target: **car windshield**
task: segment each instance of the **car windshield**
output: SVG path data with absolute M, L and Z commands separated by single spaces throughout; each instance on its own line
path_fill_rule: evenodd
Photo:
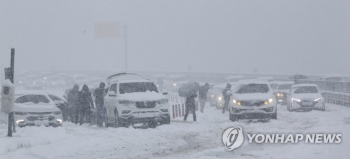
M 284 85 L 279 85 L 278 88 L 278 90 L 289 90 L 291 88 L 292 84 L 282 84 Z
M 15 102 L 15 103 L 28 104 L 36 104 L 45 103 L 49 103 L 50 101 L 51 100 L 47 99 L 47 97 L 43 95 L 26 95 L 22 96 L 16 99 Z
M 257 93 L 265 93 L 269 92 L 269 88 L 267 84 L 246 84 L 248 85 L 244 85 L 240 87 L 236 93 L 241 94 Z
M 132 83 L 121 83 L 120 86 L 120 90 L 119 88 L 120 94 L 130 93 L 139 92 L 144 92 L 148 91 L 152 92 L 158 92 L 155 84 L 151 82 L 134 82 Z
M 311 93 L 318 93 L 318 89 L 316 87 L 312 86 L 308 86 L 304 87 L 300 87 L 298 88 L 293 92 L 296 94 Z

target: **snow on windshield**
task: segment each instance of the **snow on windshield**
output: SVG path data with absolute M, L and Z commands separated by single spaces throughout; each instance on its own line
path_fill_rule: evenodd
M 120 90 L 119 88 L 120 94 L 130 93 L 139 92 L 144 92 L 148 91 L 152 92 L 158 92 L 157 89 L 157 88 L 154 83 L 148 82 L 134 82 L 132 83 L 121 83 L 120 86 Z
M 257 93 L 265 93 L 269 92 L 269 88 L 267 84 L 246 84 L 248 85 L 244 85 L 240 87 L 236 93 L 241 94 Z
M 316 87 L 312 86 L 308 86 L 306 87 L 302 87 L 298 88 L 293 92 L 296 94 L 311 93 L 318 93 L 318 89 Z
M 49 103 L 50 101 L 43 95 L 24 95 L 26 96 L 22 96 L 16 99 L 15 102 L 15 103 L 28 104 L 36 104 Z

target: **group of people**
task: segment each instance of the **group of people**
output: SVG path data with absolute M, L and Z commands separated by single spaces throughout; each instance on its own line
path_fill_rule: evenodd
M 88 85 L 83 85 L 81 91 L 79 91 L 79 85 L 75 84 L 72 89 L 68 94 L 68 115 L 72 123 L 83 125 L 81 124 L 86 123 L 92 124 L 95 122 L 92 120 L 96 118 L 96 122 L 97 126 L 103 126 L 105 115 L 104 98 L 106 94 L 105 89 L 105 83 L 101 82 L 99 88 L 95 89 L 94 93 L 92 94 L 89 89 Z M 95 104 L 93 101 L 92 96 L 93 95 L 95 98 Z
M 184 121 L 186 121 L 190 110 L 193 115 L 193 121 L 196 121 L 195 104 L 195 99 L 197 96 L 195 95 L 191 95 L 193 96 L 186 97 L 185 106 L 186 104 L 186 109 L 184 119 Z M 199 98 L 200 112 L 204 113 L 204 109 L 207 98 L 207 94 L 209 89 L 209 85 L 207 82 L 206 84 L 200 87 L 198 92 Z M 223 115 L 224 114 L 226 109 L 227 111 L 230 99 L 232 94 L 231 89 L 232 85 L 228 83 L 226 86 L 226 88 L 222 91 L 224 102 L 224 106 L 222 110 Z

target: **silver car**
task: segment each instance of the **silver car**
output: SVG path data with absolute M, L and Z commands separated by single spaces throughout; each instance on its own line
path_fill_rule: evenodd
M 14 116 L 16 125 L 20 127 L 31 126 L 42 126 L 40 125 L 49 126 L 54 126 L 52 127 L 62 126 L 62 113 L 60 109 L 56 107 L 55 103 L 53 102 L 45 92 L 41 91 L 17 91 L 15 95 L 14 108 Z

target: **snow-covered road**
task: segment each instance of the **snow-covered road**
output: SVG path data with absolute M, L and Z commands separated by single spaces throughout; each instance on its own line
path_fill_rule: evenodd
M 79 126 L 69 123 L 64 123 L 64 126 L 59 128 L 45 127 L 33 127 L 19 128 L 17 133 L 11 138 L 6 137 L 6 125 L 0 125 L 0 159 L 39 159 L 43 158 L 62 159 L 78 158 L 79 159 L 104 159 L 127 158 L 249 158 L 273 158 L 277 159 L 284 158 L 323 158 L 327 159 L 332 158 L 350 158 L 350 108 L 328 104 L 325 112 L 320 111 L 302 112 L 288 112 L 284 106 L 278 106 L 278 120 L 271 120 L 267 123 L 238 122 L 230 122 L 228 119 L 228 114 L 221 114 L 221 111 L 211 107 L 207 107 L 204 113 L 197 113 L 197 122 L 173 122 L 169 125 L 160 126 L 154 129 L 114 128 L 101 128 L 85 125 Z M 297 144 L 249 144 L 246 142 L 239 148 L 231 152 L 226 151 L 221 141 L 221 136 L 224 129 L 235 126 L 241 126 L 245 133 L 336 133 L 343 133 L 342 144 L 305 144 L 301 143 Z M 191 114 L 188 121 L 192 121 Z

